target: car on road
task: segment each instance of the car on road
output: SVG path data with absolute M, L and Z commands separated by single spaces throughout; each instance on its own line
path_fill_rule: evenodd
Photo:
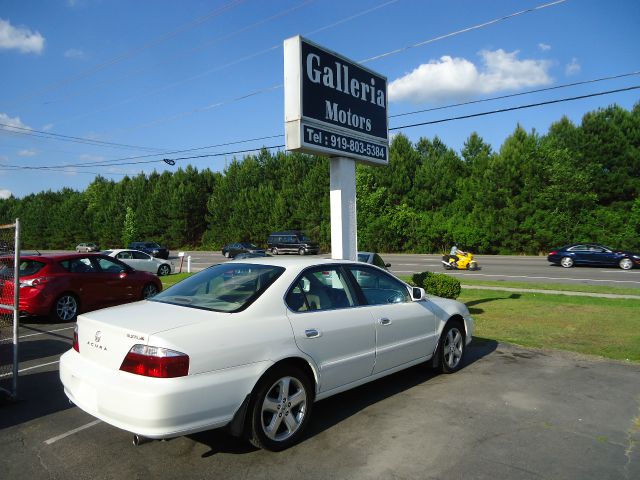
M 284 253 L 292 253 L 302 255 L 315 254 L 319 254 L 319 244 L 308 237 L 300 231 L 296 230 L 289 230 L 287 231 L 275 232 L 269 235 L 267 241 L 268 249 L 272 254 L 276 255 Z
M 37 256 L 39 255 L 20 256 L 19 285 L 20 291 L 19 306 L 20 316 L 50 316 L 54 321 L 63 322 L 74 320 L 78 313 L 149 298 L 162 290 L 162 285 L 157 276 L 145 272 L 137 271 L 116 259 L 100 254 L 75 254 Z M 14 289 L 13 282 L 2 280 L 13 277 L 13 258 L 5 257 L 6 261 L 0 261 L 0 293 L 2 298 L 12 298 Z
M 99 245 L 95 243 L 91 242 L 87 243 L 81 243 L 76 246 L 75 250 L 79 253 L 96 252 L 100 250 Z
M 224 257 L 229 258 L 235 258 L 235 256 L 241 253 L 265 253 L 265 250 L 258 247 L 255 244 L 247 242 L 239 242 L 235 243 L 231 243 L 224 246 L 221 251 Z
M 115 249 L 113 250 L 106 250 L 102 252 L 103 254 L 117 259 L 137 270 L 148 272 L 161 276 L 168 275 L 174 272 L 175 270 L 173 263 L 167 260 L 154 257 L 151 255 L 141 251 L 125 249 Z
M 155 242 L 131 242 L 127 248 L 133 250 L 137 250 L 142 251 L 156 257 L 164 259 L 168 259 L 170 253 L 168 248 L 162 246 Z
M 361 262 L 372 264 L 386 270 L 391 267 L 391 263 L 385 263 L 378 253 L 372 252 L 366 252 L 357 252 L 357 260 Z
M 236 260 L 252 258 L 269 257 L 271 257 L 271 255 L 263 251 L 261 252 L 253 252 L 241 253 L 237 254 L 234 258 Z
M 613 249 L 609 247 L 593 243 L 576 243 L 553 250 L 549 253 L 547 258 L 549 262 L 567 268 L 580 265 L 589 266 L 603 266 L 618 267 L 624 270 L 629 270 L 635 267 L 640 267 L 640 253 L 636 253 L 627 251 Z
M 474 332 L 474 321 L 464 303 L 426 295 L 424 289 L 412 287 L 383 269 L 356 261 L 294 257 L 266 257 L 216 264 L 186 279 L 147 301 L 79 315 L 72 348 L 61 357 L 59 371 L 66 395 L 75 405 L 109 424 L 136 434 L 139 440 L 169 438 L 225 426 L 235 435 L 245 435 L 257 447 L 277 451 L 287 448 L 299 440 L 312 414 L 314 402 L 418 364 L 426 363 L 448 374 L 458 371 L 463 365 L 463 356 Z M 366 272 L 367 284 L 358 283 Z

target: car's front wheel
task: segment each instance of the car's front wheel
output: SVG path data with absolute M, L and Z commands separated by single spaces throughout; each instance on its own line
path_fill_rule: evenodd
M 633 263 L 631 259 L 627 258 L 622 258 L 619 263 L 619 267 L 624 270 L 629 270 L 633 267 Z
M 569 268 L 573 267 L 574 263 L 573 259 L 569 257 L 563 257 L 560 262 L 561 266 L 565 268 Z
M 278 255 L 279 253 L 278 249 L 275 246 L 273 249 L 272 247 L 272 251 L 271 249 L 273 255 Z
M 224 257 L 229 258 L 230 256 L 230 255 L 229 251 L 224 251 L 226 252 L 223 252 Z
M 158 276 L 162 276 L 169 275 L 171 271 L 171 267 L 167 264 L 164 264 L 160 266 L 158 270 Z
M 272 451 L 278 451 L 286 449 L 298 441 L 310 417 L 313 400 L 313 386 L 307 375 L 301 370 L 293 365 L 272 370 L 263 377 L 256 388 L 250 411 L 251 416 L 249 441 L 256 447 Z
M 302 247 L 300 247 L 298 251 L 298 254 L 302 256 L 306 254 L 306 252 L 304 248 Z
M 156 295 L 159 291 L 155 284 L 151 283 L 148 283 L 143 287 L 142 292 L 142 299 L 145 300 L 150 298 Z
M 52 315 L 57 322 L 67 322 L 75 320 L 78 314 L 79 304 L 77 298 L 71 294 L 64 294 L 56 300 L 53 308 Z
M 445 327 L 442 334 L 440 344 L 440 364 L 443 373 L 453 373 L 457 371 L 462 367 L 462 363 L 466 347 L 464 329 L 462 325 L 459 321 L 449 321 Z

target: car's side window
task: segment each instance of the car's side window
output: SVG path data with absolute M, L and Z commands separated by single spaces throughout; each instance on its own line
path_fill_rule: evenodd
M 116 256 L 116 258 L 121 259 L 131 259 L 132 257 L 131 252 L 127 251 L 121 251 L 123 252 L 119 252 Z
M 290 289 L 286 297 L 287 306 L 292 310 L 299 312 L 347 308 L 356 305 L 355 296 L 348 286 L 340 269 L 334 268 L 316 268 L 307 271 L 297 279 Z
M 135 251 L 133 252 L 129 252 L 131 253 L 133 258 L 136 259 L 143 260 L 147 260 L 151 257 L 149 255 L 143 252 L 139 252 Z
M 91 273 L 97 271 L 89 258 L 74 258 L 76 259 L 66 260 L 61 262 L 61 266 L 71 273 Z
M 380 304 L 409 302 L 411 299 L 408 289 L 403 283 L 384 272 L 370 267 L 353 265 L 348 267 L 362 291 L 368 303 L 377 305 Z
M 111 273 L 121 273 L 125 271 L 125 268 L 120 264 L 114 262 L 105 258 L 97 258 L 97 262 L 102 272 Z

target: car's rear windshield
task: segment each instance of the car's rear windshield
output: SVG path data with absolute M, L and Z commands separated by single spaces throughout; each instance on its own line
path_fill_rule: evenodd
M 357 259 L 359 262 L 363 262 L 367 263 L 369 256 L 370 255 L 366 254 L 358 253 L 357 258 Z
M 150 248 L 160 248 L 160 245 L 156 243 L 144 243 L 145 247 Z
M 21 260 L 19 268 L 19 275 L 20 277 L 33 275 L 39 272 L 46 264 L 42 262 L 34 260 Z M 14 271 L 13 264 L 7 264 L 1 261 L 0 266 L 0 277 L 5 278 L 9 278 L 13 277 Z
M 156 295 L 151 301 L 166 303 L 188 307 L 223 312 L 235 312 L 243 310 L 259 297 L 283 272 L 284 268 L 275 266 L 233 262 L 214 266 L 186 279 Z

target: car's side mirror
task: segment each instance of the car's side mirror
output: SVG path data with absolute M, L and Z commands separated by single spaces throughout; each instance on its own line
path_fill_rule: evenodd
M 425 299 L 426 294 L 424 289 L 419 287 L 413 287 L 412 290 L 412 299 L 415 301 L 420 301 Z
M 391 264 L 389 263 L 385 263 L 385 267 L 388 268 L 392 267 L 391 266 Z

